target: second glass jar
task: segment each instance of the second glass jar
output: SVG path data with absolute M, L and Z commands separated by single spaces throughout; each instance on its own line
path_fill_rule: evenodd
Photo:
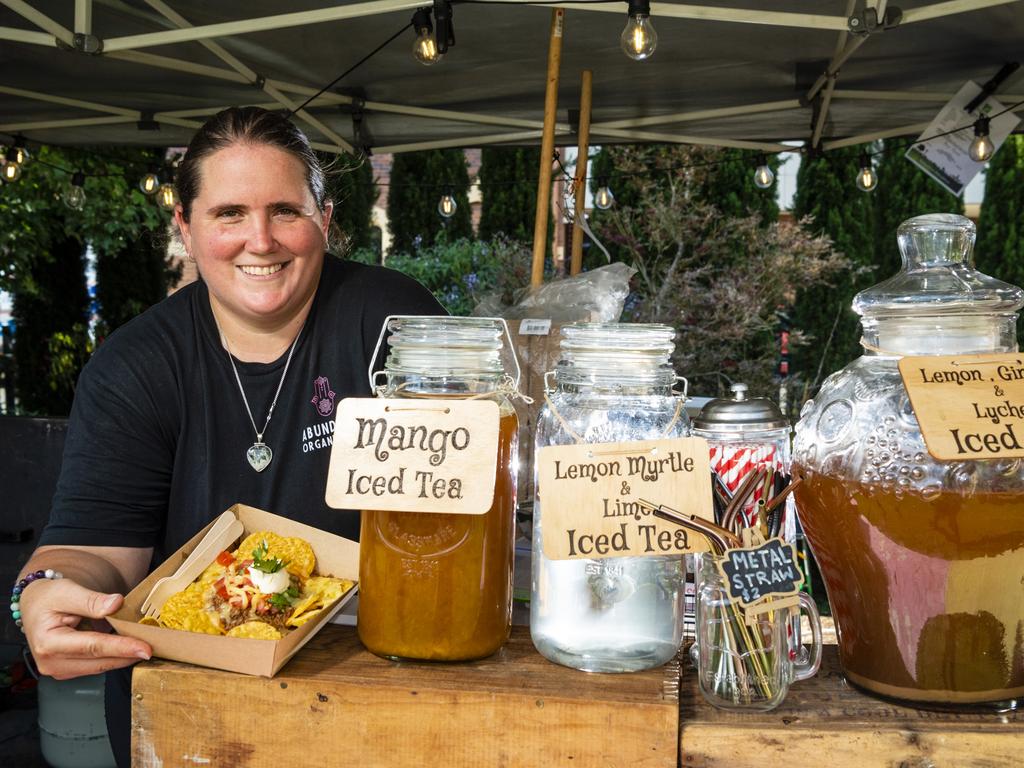
M 586 671 L 603 672 L 629 672 L 658 666 L 673 658 L 682 640 L 685 556 L 622 557 L 590 560 L 550 560 L 543 553 L 543 505 L 538 497 L 534 506 L 530 627 L 536 649 L 551 661 Z M 676 378 L 670 362 L 675 330 L 663 325 L 580 323 L 562 328 L 561 357 L 554 373 L 555 385 L 537 423 L 536 447 L 582 443 L 623 442 L 687 436 L 690 423 L 673 388 Z
M 417 317 L 390 320 L 390 352 L 386 365 L 385 397 L 447 399 L 491 399 L 498 403 L 500 418 L 494 498 L 491 508 L 483 515 L 382 511 L 363 511 L 361 520 L 358 631 L 361 641 L 372 653 L 391 658 L 451 661 L 483 658 L 497 651 L 509 636 L 511 626 L 513 549 L 516 500 L 517 416 L 502 386 L 507 379 L 501 360 L 503 326 L 499 321 L 473 318 Z

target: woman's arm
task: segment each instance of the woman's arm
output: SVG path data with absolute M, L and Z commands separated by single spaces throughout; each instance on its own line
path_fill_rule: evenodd
M 58 679 L 65 679 L 95 674 L 126 666 L 151 656 L 151 648 L 141 640 L 111 634 L 103 619 L 121 608 L 125 594 L 145 576 L 152 554 L 152 548 L 53 545 L 39 547 L 30 558 L 20 577 L 30 572 L 50 569 L 63 573 L 64 579 L 38 579 L 23 590 L 20 606 L 23 627 L 32 653 L 40 672 Z

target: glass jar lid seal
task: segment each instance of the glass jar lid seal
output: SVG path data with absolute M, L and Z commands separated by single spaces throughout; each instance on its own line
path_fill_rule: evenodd
M 902 259 L 902 268 L 896 275 L 857 294 L 853 302 L 853 310 L 865 317 L 883 317 L 982 314 L 1004 314 L 1016 312 L 1024 305 L 1024 290 L 979 272 L 974 268 L 972 254 L 975 237 L 975 226 L 971 220 L 963 216 L 948 214 L 929 214 L 904 221 L 898 228 L 897 237 Z
M 712 431 L 732 431 L 741 432 L 771 430 L 789 427 L 789 423 L 774 402 L 766 398 L 747 398 L 747 384 L 737 383 L 730 387 L 733 393 L 733 398 L 717 398 L 706 403 L 692 423 L 694 428 Z
M 483 374 L 500 374 L 505 370 L 501 358 L 504 330 L 500 321 L 492 319 L 438 316 L 405 316 L 391 319 L 388 323 L 390 351 L 384 367 L 389 372 L 401 374 L 436 375 Z

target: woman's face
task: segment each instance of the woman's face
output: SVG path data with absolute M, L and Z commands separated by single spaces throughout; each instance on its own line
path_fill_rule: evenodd
M 235 144 L 209 155 L 201 162 L 199 192 L 192 205 L 190 221 L 185 223 L 180 205 L 175 215 L 187 251 L 195 260 L 199 271 L 208 286 L 215 313 L 229 313 L 234 321 L 255 330 L 285 324 L 302 312 L 314 294 L 322 266 L 332 208 L 329 202 L 321 213 L 306 182 L 305 167 L 298 158 L 278 148 L 261 144 Z

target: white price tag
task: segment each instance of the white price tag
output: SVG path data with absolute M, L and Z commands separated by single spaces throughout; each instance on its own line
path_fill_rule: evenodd
M 520 324 L 519 331 L 519 335 L 549 335 L 551 329 L 552 323 L 551 319 L 523 319 Z

